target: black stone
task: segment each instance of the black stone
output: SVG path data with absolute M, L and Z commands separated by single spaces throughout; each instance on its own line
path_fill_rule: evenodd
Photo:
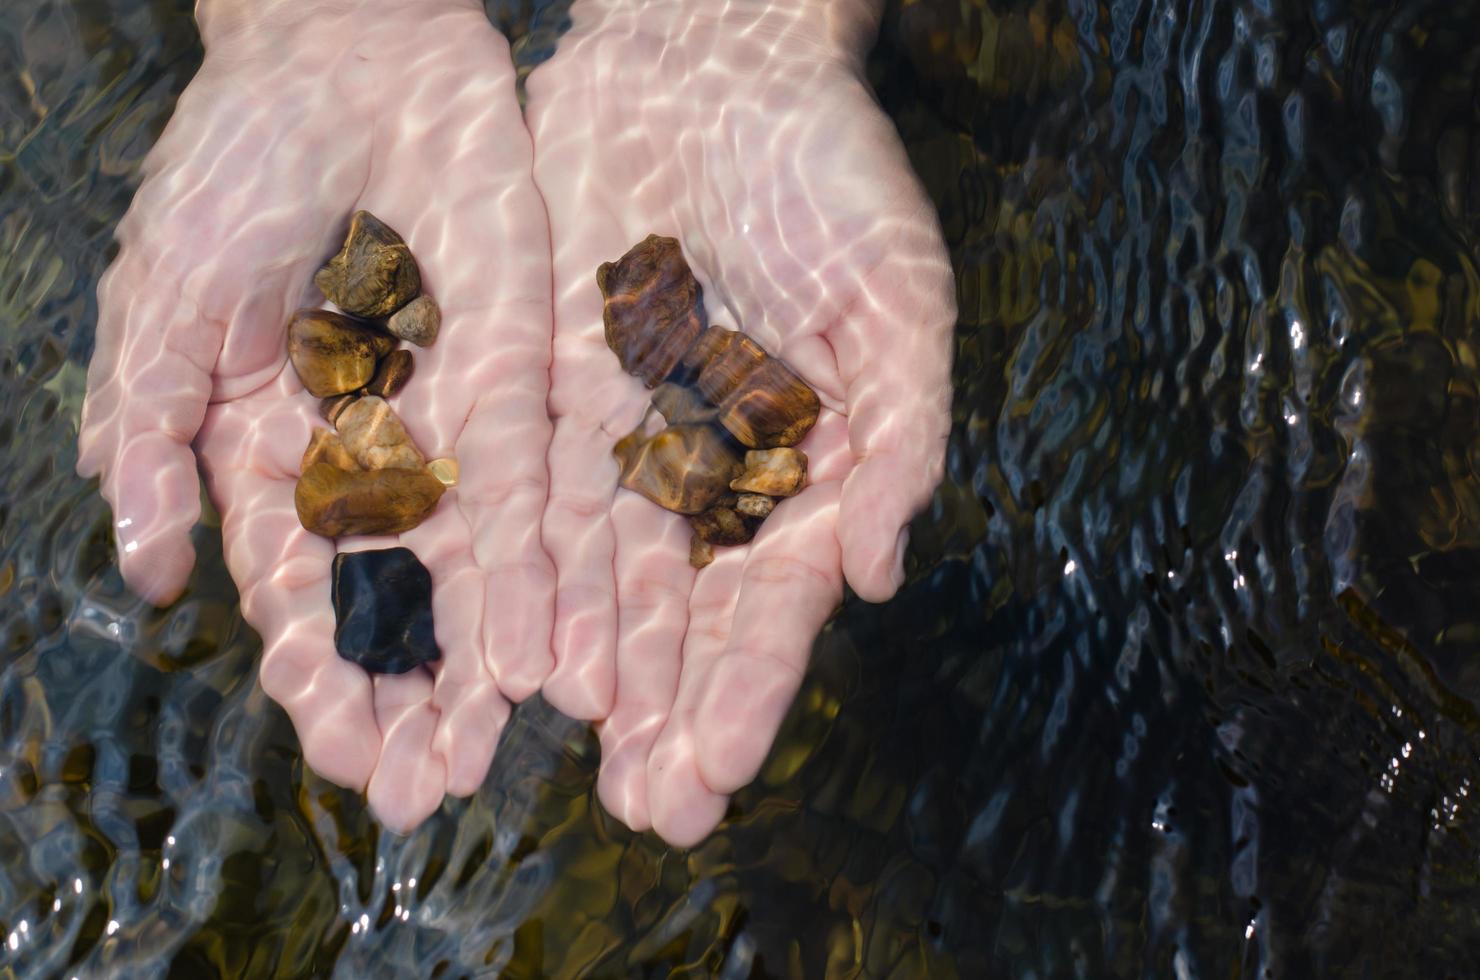
M 335 645 L 340 656 L 374 673 L 399 674 L 440 658 L 433 628 L 430 573 L 409 549 L 397 548 L 337 554 L 333 562 L 332 596 L 336 617 Z

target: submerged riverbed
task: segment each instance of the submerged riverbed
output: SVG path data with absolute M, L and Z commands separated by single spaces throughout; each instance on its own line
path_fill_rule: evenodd
M 954 419 L 945 483 L 914 527 L 907 586 L 884 607 L 850 599 L 816 643 L 811 671 L 767 765 L 713 838 L 688 853 L 626 830 L 595 804 L 596 740 L 537 700 L 515 712 L 484 788 L 402 840 L 377 832 L 361 801 L 307 772 L 288 721 L 254 681 L 259 640 L 242 622 L 211 519 L 196 532 L 200 561 L 184 599 L 155 611 L 122 588 L 97 485 L 74 477 L 76 428 L 101 276 L 144 156 L 201 59 L 188 0 L 11 0 L 0 27 L 0 976 L 996 977 L 1460 976 L 1480 940 L 1476 800 L 1480 787 L 1480 602 L 1480 180 L 1480 9 L 1473 4 L 1120 1 L 891 2 L 868 73 L 939 208 L 959 280 Z M 563 26 L 559 4 L 492 5 L 525 71 L 549 54 Z

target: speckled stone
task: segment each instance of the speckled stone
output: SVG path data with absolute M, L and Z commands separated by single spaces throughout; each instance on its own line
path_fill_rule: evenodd
M 301 460 L 300 472 L 305 471 L 315 464 L 321 462 L 341 470 L 355 471 L 361 468 L 344 446 L 337 433 L 331 430 L 316 427 L 311 434 L 310 442 Z
M 731 506 L 720 506 L 712 507 L 700 514 L 689 518 L 696 536 L 713 545 L 732 546 L 747 543 L 752 539 L 756 522 L 748 520 L 736 512 Z
M 390 316 L 416 298 L 422 289 L 419 269 L 411 251 L 399 234 L 367 211 L 360 210 L 352 216 L 349 231 L 342 249 L 315 275 L 314 282 L 329 300 L 347 313 L 368 318 L 382 318 Z
M 423 294 L 408 304 L 387 321 L 387 329 L 395 336 L 421 347 L 427 347 L 434 343 L 439 333 L 441 322 L 440 309 L 431 297 Z
M 738 492 L 764 494 L 775 497 L 789 497 L 799 492 L 805 484 L 807 469 L 807 457 L 802 451 L 791 448 L 777 448 L 766 450 L 752 450 L 745 454 L 744 473 L 730 483 L 730 488 Z
M 397 547 L 388 549 L 337 554 L 332 565 L 332 599 L 336 617 L 335 644 L 339 655 L 373 673 L 399 674 L 441 658 L 435 638 L 431 598 L 432 583 L 429 572 L 409 549 Z
M 336 423 L 339 434 L 347 450 L 365 470 L 391 469 L 423 469 L 427 460 L 414 443 L 399 418 L 383 399 L 373 396 L 367 396 L 359 399 L 341 412 Z
M 746 493 L 739 496 L 734 508 L 739 514 L 752 518 L 761 519 L 768 517 L 775 507 L 775 499 L 769 496 L 761 494 Z

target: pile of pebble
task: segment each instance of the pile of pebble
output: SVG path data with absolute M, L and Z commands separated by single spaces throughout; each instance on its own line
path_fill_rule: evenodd
M 366 210 L 354 213 L 343 248 L 315 275 L 315 284 L 340 311 L 301 309 L 291 318 L 287 333 L 289 359 L 305 388 L 320 401 L 320 414 L 334 429 L 315 428 L 304 455 L 294 501 L 301 524 L 310 532 L 331 538 L 363 534 L 395 534 L 415 528 L 432 513 L 446 489 L 458 482 L 455 459 L 426 460 L 386 400 L 406 386 L 415 368 L 411 351 L 397 348 L 399 339 L 424 347 L 436 341 L 441 319 L 438 305 L 422 291 L 419 267 L 402 237 Z M 432 631 L 430 575 L 409 549 L 397 548 L 337 554 L 333 568 L 333 600 L 337 618 L 336 647 L 340 655 L 378 673 L 400 673 L 440 657 Z
M 794 447 L 814 426 L 821 406 L 815 392 L 784 364 L 743 333 L 707 324 L 701 289 L 674 238 L 651 235 L 615 262 L 601 265 L 596 280 L 603 294 L 605 338 L 623 367 L 653 390 L 652 408 L 667 424 L 651 433 L 648 419 L 613 448 L 621 467 L 621 485 L 674 512 L 687 515 L 693 529 L 689 559 L 699 569 L 713 561 L 713 547 L 745 544 L 775 507 L 776 499 L 796 495 L 806 483 L 807 457 Z

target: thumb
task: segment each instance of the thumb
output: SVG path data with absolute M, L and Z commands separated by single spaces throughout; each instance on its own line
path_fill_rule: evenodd
M 157 606 L 172 602 L 183 590 L 196 556 L 188 534 L 200 515 L 199 484 L 191 442 L 200 426 L 212 391 L 211 372 L 222 344 L 221 330 L 201 321 L 191 303 L 151 280 L 150 271 L 135 250 L 125 252 L 106 273 L 100 286 L 97 344 L 90 368 L 79 436 L 78 473 L 84 477 L 101 476 L 101 491 L 112 507 L 119 562 L 124 579 L 133 590 Z

